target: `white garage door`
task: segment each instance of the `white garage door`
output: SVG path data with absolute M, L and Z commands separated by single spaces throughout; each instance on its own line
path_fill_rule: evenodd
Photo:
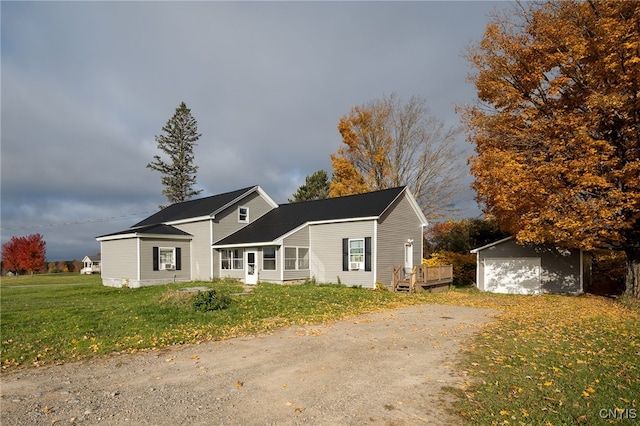
M 541 292 L 541 263 L 540 258 L 489 258 L 484 260 L 484 282 L 486 291 L 498 293 L 525 294 L 537 294 Z

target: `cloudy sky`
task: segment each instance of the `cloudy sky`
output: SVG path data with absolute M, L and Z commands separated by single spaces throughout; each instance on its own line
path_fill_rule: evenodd
M 494 8 L 508 7 L 507 3 L 477 2 L 76 2 L 21 2 L 1 1 L 1 240 L 37 232 L 45 236 L 48 260 L 75 259 L 100 251 L 95 236 L 122 230 L 153 213 L 164 200 L 159 173 L 144 167 L 159 153 L 154 139 L 182 101 L 190 108 L 202 135 L 195 152 L 198 186 L 205 196 L 259 184 L 278 202 L 286 202 L 306 176 L 320 169 L 331 170 L 330 156 L 341 144 L 337 123 L 354 106 L 394 93 L 407 100 L 412 94 L 426 98 L 432 114 L 450 126 L 460 125 L 454 107 L 474 100 L 475 91 L 465 79 L 470 70 L 462 55 L 469 43 L 479 41 Z M 480 214 L 469 189 L 460 196 L 451 217 L 474 217 Z M 473 152 L 460 135 L 459 145 L 467 153 Z

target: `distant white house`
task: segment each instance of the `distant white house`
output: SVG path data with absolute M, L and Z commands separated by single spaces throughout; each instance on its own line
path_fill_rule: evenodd
M 83 267 L 80 272 L 82 274 L 86 274 L 101 273 L 101 255 L 88 255 L 83 258 L 82 263 L 83 261 Z

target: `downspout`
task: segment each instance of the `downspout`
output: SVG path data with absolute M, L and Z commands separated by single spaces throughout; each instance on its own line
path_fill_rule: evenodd
M 141 277 L 141 265 L 140 246 L 140 237 L 136 237 L 137 247 L 137 279 L 138 285 L 140 285 Z
M 374 231 L 372 247 L 373 255 L 372 263 L 373 275 L 373 288 L 376 289 L 376 283 L 378 282 L 377 277 L 377 250 L 378 228 L 378 218 L 374 222 Z
M 210 267 L 210 280 L 213 280 L 214 276 L 214 257 L 213 253 L 214 251 L 212 247 L 213 241 L 213 223 L 214 217 L 210 217 L 210 237 L 209 241 L 210 241 L 209 245 Z

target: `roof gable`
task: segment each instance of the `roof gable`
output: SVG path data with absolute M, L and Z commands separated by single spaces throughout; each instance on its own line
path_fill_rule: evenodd
M 507 237 L 499 240 L 480 247 L 471 250 L 470 253 L 474 253 L 475 254 L 481 251 L 489 248 L 503 243 L 513 239 L 513 236 L 509 236 Z
M 381 216 L 397 198 L 405 192 L 405 186 L 395 188 L 348 196 L 279 205 L 281 206 L 272 210 L 254 222 L 233 234 L 215 243 L 215 245 L 229 245 L 265 242 L 272 242 L 291 231 L 307 223 L 331 221 L 353 220 L 369 218 L 375 219 Z
M 241 199 L 252 192 L 260 190 L 258 186 L 253 186 L 234 191 L 179 203 L 173 204 L 148 217 L 140 222 L 132 226 L 132 228 L 137 228 L 150 225 L 173 222 L 214 215 L 231 204 Z M 258 191 L 264 196 L 269 197 L 261 191 Z

